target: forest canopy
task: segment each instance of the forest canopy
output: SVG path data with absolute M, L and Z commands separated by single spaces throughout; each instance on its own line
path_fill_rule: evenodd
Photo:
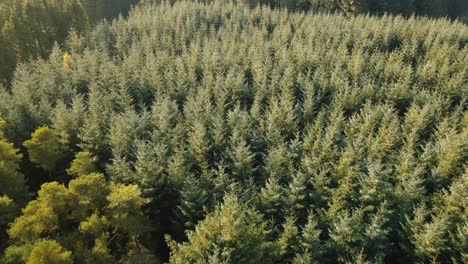
M 8 85 L 11 80 L 15 67 L 18 63 L 38 58 L 47 58 L 52 48 L 55 44 L 63 44 L 70 31 L 79 34 L 90 30 L 90 24 L 95 23 L 103 19 L 111 20 L 120 15 L 127 15 L 130 9 L 138 1 L 134 0 L 21 0 L 1 0 L 0 6 L 0 84 Z
M 133 6 L 139 4 L 174 2 L 179 0 L 63 0 L 59 1 L 53 0 L 1 0 L 0 5 L 0 62 L 0 83 L 6 86 L 10 85 L 16 65 L 23 62 L 40 58 L 44 59 L 48 57 L 52 48 L 56 44 L 62 45 L 70 31 L 77 34 L 88 32 L 94 24 L 104 21 L 110 22 L 119 16 L 126 17 Z M 376 15 L 388 14 L 417 15 L 424 15 L 434 17 L 446 17 L 468 22 L 468 1 L 463 0 L 331 0 L 240 0 L 251 7 L 260 6 L 266 6 L 282 9 L 286 8 L 290 11 L 305 11 L 314 13 L 327 12 L 340 12 L 348 16 L 364 13 Z
M 18 64 L 10 85 L 0 87 L 0 262 L 9 263 L 434 263 L 468 263 L 467 243 L 468 149 L 468 25 L 451 19 L 395 15 L 350 15 L 346 13 L 306 13 L 221 1 L 206 3 L 178 1 L 174 3 L 146 3 L 135 7 L 127 16 L 91 25 L 87 17 L 83 31 L 72 30 L 59 44 L 50 46 L 50 55 Z

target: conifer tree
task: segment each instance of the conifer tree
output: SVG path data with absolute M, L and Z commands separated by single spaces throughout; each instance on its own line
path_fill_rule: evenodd
M 282 216 L 286 211 L 289 207 L 288 201 L 285 196 L 285 191 L 283 187 L 280 183 L 278 178 L 274 175 L 267 179 L 266 185 L 259 191 L 258 197 L 258 204 L 257 206 L 261 212 L 265 214 L 266 218 L 270 220 L 271 219 L 275 224 L 282 221 Z
M 182 225 L 186 228 L 193 229 L 198 222 L 202 219 L 205 213 L 206 205 L 208 205 L 209 200 L 209 196 L 206 179 L 203 177 L 197 179 L 192 175 L 185 178 L 184 184 L 180 192 L 180 204 L 178 207 L 179 220 L 182 221 Z
M 222 205 L 217 207 L 214 212 L 210 214 L 196 226 L 195 231 L 188 231 L 188 241 L 181 244 L 169 240 L 171 251 L 170 263 L 184 263 L 188 262 L 199 263 L 217 263 L 221 262 L 238 263 L 255 263 L 259 261 L 266 263 L 272 263 L 274 255 L 274 246 L 266 240 L 267 232 L 265 228 L 265 224 L 258 213 L 242 204 L 237 199 L 234 195 L 228 195 Z
M 85 109 L 84 102 L 82 97 L 75 97 L 69 109 L 66 104 L 62 102 L 58 102 L 57 106 L 55 107 L 54 116 L 52 120 L 53 127 L 56 133 L 60 143 L 64 148 L 72 150 L 76 149 L 79 142 L 78 135 L 81 127 L 83 126 L 85 114 Z
M 253 176 L 254 171 L 253 164 L 254 159 L 254 155 L 251 151 L 245 140 L 235 140 L 237 141 L 233 147 L 230 151 L 231 155 L 232 165 L 232 173 L 239 183 L 248 181 L 249 178 Z
M 322 243 L 320 239 L 321 230 L 317 228 L 318 222 L 317 224 L 316 216 L 309 212 L 307 223 L 303 226 L 301 234 L 299 241 L 300 245 L 298 250 L 296 251 L 296 255 L 292 263 L 314 263 L 318 262 L 321 258 L 323 252 L 323 247 Z
M 298 252 L 300 244 L 299 239 L 299 229 L 296 225 L 296 220 L 292 217 L 288 216 L 285 220 L 283 224 L 283 229 L 281 233 L 277 242 L 279 250 L 280 260 L 285 263 L 291 263 L 294 257 L 296 252 Z
M 192 158 L 195 165 L 202 169 L 208 169 L 209 161 L 209 151 L 211 146 L 205 126 L 200 122 L 196 122 L 193 126 L 190 132 L 188 142 L 188 147 L 189 153 Z
M 109 112 L 106 106 L 100 101 L 103 95 L 97 84 L 94 83 L 89 85 L 88 100 L 88 111 L 83 125 L 78 136 L 80 140 L 80 148 L 92 154 L 99 159 L 103 158 L 104 159 L 109 156 L 109 146 L 105 144 L 106 140 L 106 131 L 109 125 Z
M 170 3 L 150 3 L 136 7 L 127 18 L 99 22 L 87 35 L 76 29 L 65 43 L 58 41 L 48 58 L 28 61 L 18 65 L 11 83 L 0 88 L 0 128 L 5 130 L 0 136 L 0 229 L 10 227 L 10 240 L 0 230 L 0 251 L 7 247 L 5 263 L 25 262 L 35 244 L 45 240 L 58 243 L 37 248 L 61 253 L 70 251 L 72 261 L 80 263 L 153 263 L 156 257 L 178 263 L 235 263 L 239 262 L 336 263 L 423 262 L 466 263 L 465 214 L 467 116 L 466 111 L 466 26 L 458 21 L 406 15 L 413 13 L 426 14 L 436 7 L 446 8 L 442 1 L 314 1 L 309 14 L 268 8 L 246 8 L 245 4 L 221 2 L 201 3 L 186 1 Z M 9 45 L 17 40 L 10 33 L 22 18 L 10 16 L 15 9 L 6 8 L 0 3 L 0 24 L 0 52 L 13 52 L 0 57 L 8 61 L 16 55 Z M 26 183 L 31 183 L 31 190 L 37 189 L 35 175 L 41 172 L 30 166 L 30 162 L 41 164 L 54 160 L 53 173 L 61 183 L 45 183 L 17 220 L 13 220 L 28 200 Z M 45 141 L 29 135 L 38 127 L 51 135 Z M 164 234 L 173 235 L 175 242 L 166 247 Z M 22 36 L 25 44 L 32 43 L 31 30 Z M 405 16 L 381 15 L 384 11 L 403 12 Z M 373 15 L 354 15 L 362 6 Z M 37 42 L 30 50 L 48 48 Z M 339 2 L 349 15 L 334 14 L 341 9 Z M 42 7 L 48 0 L 33 1 Z M 94 2 L 98 5 L 111 3 L 106 0 Z M 64 177 L 65 167 L 72 180 Z M 332 13 L 316 13 L 317 8 Z M 26 139 L 25 149 L 17 150 Z
M 68 31 L 73 28 L 78 32 L 84 32 L 88 27 L 88 19 L 80 0 L 68 0 L 59 2 L 50 0 L 44 1 L 33 0 L 27 1 L 7 0 L 0 3 L 0 8 L 2 16 L 0 20 L 0 41 L 2 44 L 0 51 L 0 56 L 5 64 L 1 66 L 0 76 L 0 80 L 4 80 L 11 81 L 13 71 L 17 63 L 21 61 L 36 57 L 45 58 L 50 52 L 55 42 L 63 43 L 68 35 Z
M 6 229 L 8 225 L 18 214 L 29 198 L 30 194 L 26 183 L 26 179 L 20 171 L 20 164 L 22 157 L 18 150 L 14 148 L 13 144 L 7 142 L 4 136 L 4 131 L 7 126 L 6 122 L 0 119 L 0 216 L 0 248 L 4 248 L 6 245 L 4 241 L 7 241 Z

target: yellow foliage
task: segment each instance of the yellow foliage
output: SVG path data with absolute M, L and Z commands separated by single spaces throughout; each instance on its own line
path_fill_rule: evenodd
M 0 140 L 3 140 L 4 138 L 4 132 L 6 128 L 6 121 L 5 121 L 1 119 L 0 120 Z
M 69 53 L 65 52 L 63 56 L 62 63 L 63 68 L 65 69 L 69 69 L 69 60 L 70 56 Z

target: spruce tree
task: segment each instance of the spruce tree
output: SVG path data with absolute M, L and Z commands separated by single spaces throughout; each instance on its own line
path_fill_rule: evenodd
M 188 231 L 188 241 L 180 244 L 170 240 L 169 243 L 172 251 L 169 263 L 184 263 L 188 262 L 199 263 L 217 263 L 221 262 L 236 263 L 255 263 L 259 261 L 266 263 L 272 263 L 274 255 L 274 245 L 266 240 L 267 232 L 265 228 L 265 224 L 258 213 L 239 202 L 237 198 L 233 195 L 227 195 L 225 199 L 224 203 L 216 208 L 214 212 L 210 214 L 196 226 L 195 231 Z

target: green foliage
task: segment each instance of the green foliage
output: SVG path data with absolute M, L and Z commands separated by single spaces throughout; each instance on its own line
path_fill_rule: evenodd
M 78 32 L 82 32 L 88 28 L 88 19 L 80 0 L 73 0 L 59 1 L 49 0 L 45 1 L 41 0 L 5 0 L 0 3 L 0 56 L 2 63 L 0 67 L 0 81 L 10 81 L 15 67 L 17 63 L 32 58 L 45 58 L 51 50 L 55 42 L 63 43 L 68 35 L 69 30 L 73 29 Z
M 85 106 L 82 97 L 76 97 L 72 100 L 71 105 L 67 106 L 64 102 L 58 102 L 54 110 L 54 115 L 52 119 L 52 125 L 60 143 L 66 151 L 71 151 L 76 150 L 77 146 L 79 143 L 78 135 L 80 132 L 80 130 L 84 123 L 85 113 Z M 68 67 L 73 66 L 72 58 L 68 55 L 67 63 Z
M 196 226 L 195 230 L 188 233 L 188 241 L 180 244 L 170 240 L 171 251 L 170 263 L 258 263 L 256 262 L 268 263 L 272 262 L 273 245 L 264 242 L 267 235 L 265 224 L 261 221 L 261 217 L 256 212 L 242 204 L 232 194 L 225 198 L 224 204 L 218 207 L 201 222 Z
M 24 204 L 28 195 L 24 177 L 20 172 L 20 164 L 22 156 L 17 149 L 14 148 L 12 144 L 5 141 L 0 141 L 0 194 L 7 195 L 19 203 Z
M 30 255 L 25 259 L 25 263 L 30 264 L 69 264 L 73 263 L 71 256 L 71 252 L 63 249 L 63 248 L 60 244 L 53 240 L 43 240 L 35 243 L 32 247 Z
M 296 253 L 299 249 L 300 244 L 299 239 L 299 229 L 296 225 L 296 220 L 291 217 L 287 217 L 283 225 L 283 229 L 281 234 L 277 242 L 277 245 L 279 249 L 279 253 L 281 257 L 281 262 L 287 263 L 291 263 Z
M 1 239 L 0 248 L 4 248 L 6 239 L 5 236 L 5 232 L 6 228 L 11 221 L 18 215 L 20 209 L 25 203 L 29 197 L 29 193 L 23 175 L 14 170 L 11 175 L 5 169 L 5 165 L 2 160 L 0 163 L 0 216 L 0 237 Z
M 7 125 L 6 121 L 5 121 L 2 119 L 0 119 L 0 140 L 4 140 L 5 138 L 5 130 Z
M 321 259 L 323 251 L 320 238 L 321 230 L 316 227 L 318 223 L 315 216 L 310 213 L 306 224 L 302 229 L 301 235 L 299 239 L 299 248 L 295 252 L 296 254 L 293 260 L 293 263 L 318 263 Z
M 42 168 L 47 171 L 51 172 L 54 170 L 57 163 L 63 156 L 62 149 L 54 130 L 47 127 L 46 125 L 35 130 L 31 135 L 31 139 L 24 142 L 23 145 L 28 149 L 29 159 L 33 162 L 37 164 Z
M 27 200 L 25 182 L 31 183 L 31 190 L 37 189 L 37 170 L 30 162 L 39 164 L 61 183 L 45 183 L 9 229 L 8 247 L 5 260 L 15 264 L 29 256 L 35 243 L 53 239 L 79 263 L 154 262 L 156 258 L 177 263 L 271 263 L 389 263 L 396 260 L 406 263 L 431 262 L 466 263 L 466 180 L 468 115 L 466 107 L 468 42 L 468 26 L 457 21 L 419 17 L 353 15 L 357 8 L 375 13 L 397 9 L 407 15 L 419 1 L 340 1 L 350 15 L 322 13 L 296 13 L 224 2 L 204 3 L 177 1 L 136 7 L 128 17 L 100 23 L 86 36 L 73 31 L 63 47 L 56 46 L 48 59 L 27 62 L 18 66 L 11 87 L 0 90 L 0 137 L 0 200 L 4 230 Z M 334 1 L 312 1 L 325 11 L 338 9 Z M 38 127 L 24 145 L 29 154 L 29 160 L 16 149 Z M 173 237 L 167 248 L 165 233 Z
M 60 261 L 73 262 L 69 253 L 73 253 L 73 259 L 87 262 L 93 259 L 106 262 L 111 261 L 123 261 L 131 256 L 148 254 L 139 241 L 146 229 L 145 219 L 141 210 L 146 201 L 140 197 L 141 193 L 136 185 L 128 185 L 128 186 L 106 182 L 103 175 L 95 173 L 78 177 L 69 183 L 68 188 L 56 182 L 46 183 L 39 189 L 37 199 L 30 202 L 23 210 L 23 214 L 12 223 L 8 232 L 13 243 L 6 251 L 6 259 L 22 259 L 27 261 L 47 261 Z M 113 256 L 110 252 L 121 252 Z M 56 239 L 52 242 L 43 239 Z
M 9 223 L 15 218 L 16 214 L 17 208 L 12 199 L 9 198 L 9 197 L 5 195 L 0 197 L 0 213 L 1 217 L 0 218 L 0 227 L 4 228 Z
M 405 226 L 405 230 L 411 238 L 410 243 L 410 247 L 414 247 L 416 259 L 423 261 L 443 261 L 441 262 L 459 261 L 463 262 L 466 258 L 466 250 L 462 248 L 467 242 L 460 236 L 467 221 L 466 207 L 463 203 L 467 194 L 467 175 L 465 172 L 460 178 L 455 181 L 450 189 L 435 196 L 433 202 L 435 208 L 431 211 L 423 204 L 416 208 L 413 218 L 406 217 L 407 222 Z
M 83 175 L 87 175 L 97 171 L 96 165 L 94 164 L 94 160 L 90 152 L 80 152 L 76 154 L 75 158 L 72 162 L 70 168 L 66 170 L 68 174 L 74 177 L 77 177 Z
M 131 7 L 135 4 L 139 2 L 138 0 L 83 0 L 83 5 L 85 8 L 87 14 L 92 21 L 97 21 L 100 19 L 108 19 L 110 20 L 121 15 L 127 15 Z
M 420 15 L 426 15 L 439 17 L 442 16 L 447 16 L 453 18 L 459 18 L 466 19 L 466 13 L 468 6 L 467 1 L 453 0 L 310 0 L 307 2 L 297 1 L 297 7 L 303 9 L 307 9 L 323 11 L 330 11 L 339 10 L 348 15 L 366 12 L 377 14 L 389 13 L 396 14 L 404 14 L 406 15 L 414 13 Z
M 347 15 L 359 13 L 363 12 L 365 9 L 365 1 L 359 0 L 338 0 L 336 4 L 337 4 L 342 11 Z
M 116 229 L 133 234 L 143 233 L 145 230 L 141 223 L 144 223 L 144 217 L 141 208 L 147 201 L 141 197 L 141 193 L 137 185 L 133 185 L 114 184 L 110 186 L 110 193 L 106 198 L 109 203 L 106 209 L 111 217 L 110 220 Z
M 5 244 L 6 238 L 6 229 L 8 225 L 19 213 L 21 207 L 25 205 L 28 200 L 30 195 L 25 178 L 20 171 L 20 165 L 22 157 L 18 150 L 14 148 L 13 144 L 7 142 L 3 135 L 3 132 L 7 125 L 6 122 L 0 119 L 0 250 L 7 245 Z

